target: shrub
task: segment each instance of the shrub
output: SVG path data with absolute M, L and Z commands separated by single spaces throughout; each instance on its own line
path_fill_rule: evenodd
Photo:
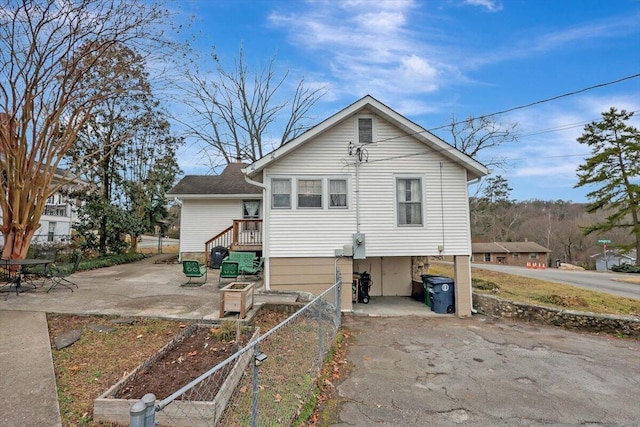
M 640 266 L 633 265 L 631 264 L 624 263 L 619 265 L 615 265 L 611 267 L 611 270 L 615 272 L 632 273 L 640 273 Z
M 500 289 L 500 287 L 498 284 L 488 281 L 480 279 L 472 279 L 473 284 L 473 288 L 478 289 L 476 290 L 492 291 L 496 291 Z

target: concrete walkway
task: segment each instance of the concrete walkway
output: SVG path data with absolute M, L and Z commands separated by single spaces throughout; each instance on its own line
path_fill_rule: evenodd
M 2 360 L 2 368 L 0 376 L 0 425 L 7 427 L 29 426 L 36 427 L 50 427 L 61 426 L 55 377 L 49 339 L 46 314 L 42 312 L 20 312 L 0 311 L 0 360 Z

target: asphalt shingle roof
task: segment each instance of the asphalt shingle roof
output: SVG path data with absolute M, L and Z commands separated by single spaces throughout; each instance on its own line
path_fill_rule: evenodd
M 227 195 L 250 194 L 262 194 L 262 189 L 246 182 L 241 170 L 248 165 L 241 163 L 233 163 L 228 165 L 220 175 L 187 175 L 174 186 L 168 193 L 170 195 Z
M 530 253 L 534 252 L 537 253 L 546 252 L 548 253 L 552 251 L 535 242 L 523 241 L 525 242 L 501 242 L 479 243 L 472 243 L 472 252 L 475 253 Z

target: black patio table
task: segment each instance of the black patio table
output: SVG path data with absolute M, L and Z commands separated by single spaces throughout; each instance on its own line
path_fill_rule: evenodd
M 49 265 L 55 261 L 51 259 L 2 259 L 1 262 L 3 267 L 6 269 L 9 276 L 9 288 L 1 290 L 4 292 L 10 292 L 15 289 L 16 295 L 25 290 L 22 286 L 22 277 L 24 273 L 24 267 L 29 266 L 44 265 L 46 271 L 48 263 Z M 11 278 L 11 266 L 21 266 L 15 277 Z

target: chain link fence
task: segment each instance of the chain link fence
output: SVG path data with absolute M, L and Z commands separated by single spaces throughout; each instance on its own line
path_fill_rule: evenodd
M 259 336 L 238 352 L 165 399 L 154 404 L 146 397 L 131 409 L 131 426 L 150 427 L 154 425 L 173 426 L 286 426 L 291 424 L 299 415 L 312 390 L 322 367 L 325 356 L 334 342 L 341 320 L 340 296 L 342 281 L 337 272 L 335 284 L 271 330 Z

